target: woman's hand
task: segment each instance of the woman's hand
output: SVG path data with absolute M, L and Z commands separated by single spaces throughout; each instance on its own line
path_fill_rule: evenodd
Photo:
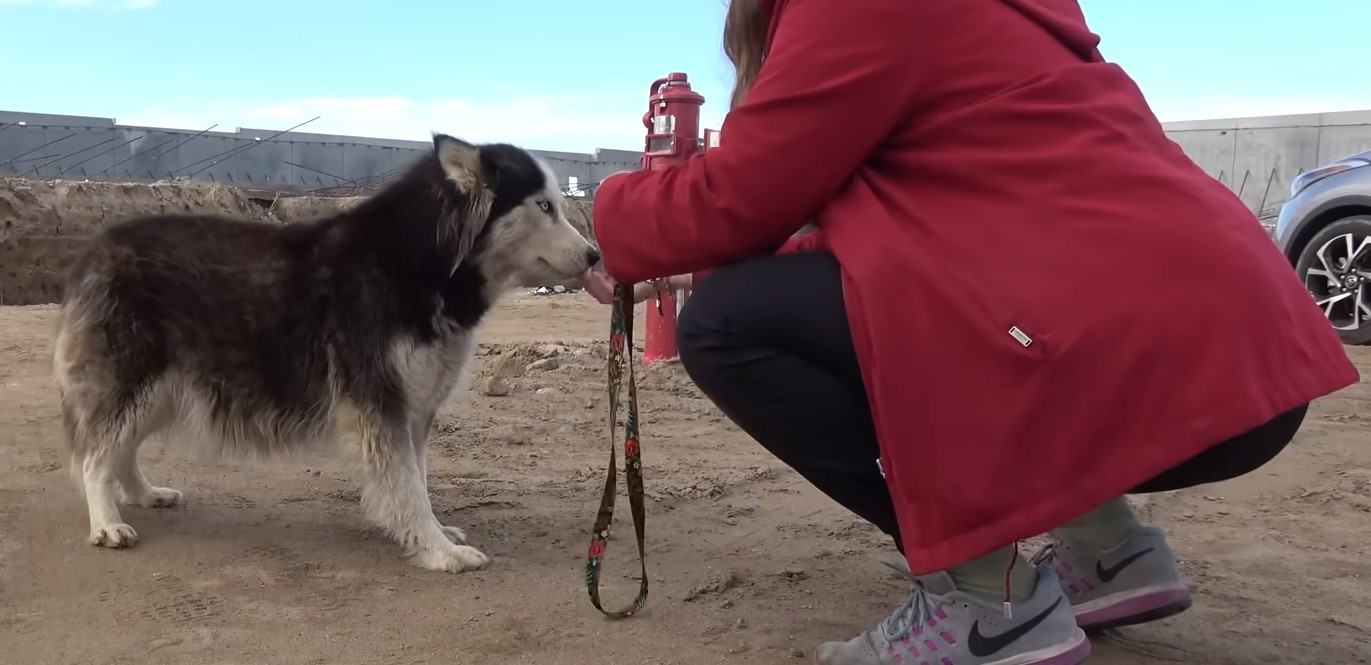
M 612 304 L 614 297 L 614 290 L 617 282 L 605 272 L 592 267 L 581 276 L 582 284 L 589 294 L 602 304 Z
M 634 285 L 633 294 L 634 304 L 640 303 L 651 298 L 660 292 L 691 287 L 691 275 L 678 275 L 667 278 L 661 278 L 640 283 Z M 592 267 L 583 274 L 581 279 L 584 287 L 597 301 L 603 304 L 613 304 L 614 292 L 617 282 L 604 271 Z M 611 174 L 600 181 L 600 185 L 615 177 L 633 173 L 633 170 L 623 170 Z
M 616 281 L 601 269 L 591 266 L 581 277 L 582 283 L 587 292 L 599 302 L 607 305 L 613 303 Z M 602 185 L 611 178 L 634 172 L 630 170 L 622 170 L 613 173 L 600 180 L 599 185 Z
M 640 303 L 663 291 L 670 291 L 681 289 L 690 288 L 692 283 L 692 275 L 680 275 L 667 278 L 661 278 L 636 284 L 633 290 L 634 304 Z M 612 304 L 614 297 L 614 290 L 617 283 L 614 279 L 602 271 L 592 268 L 582 275 L 582 282 L 587 292 L 599 302 L 603 304 Z

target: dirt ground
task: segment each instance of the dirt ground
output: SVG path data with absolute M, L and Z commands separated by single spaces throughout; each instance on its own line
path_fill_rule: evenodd
M 670 365 L 646 369 L 642 397 L 652 593 L 647 614 L 624 622 L 605 621 L 588 605 L 582 567 L 608 447 L 602 384 L 606 312 L 583 294 L 514 297 L 484 329 L 483 367 L 503 352 L 528 361 L 555 358 L 512 379 L 512 394 L 490 398 L 478 379 L 440 415 L 430 446 L 430 488 L 436 509 L 495 559 L 487 570 L 456 576 L 417 570 L 399 559 L 394 545 L 359 519 L 357 486 L 336 461 L 309 458 L 270 465 L 193 460 L 154 443 L 143 450 L 144 466 L 153 482 L 185 491 L 181 507 L 125 513 L 142 538 L 131 551 L 102 550 L 86 545 L 86 508 L 66 476 L 48 359 L 52 306 L 0 307 L 0 662 L 69 665 L 131 663 L 213 664 L 546 663 L 678 664 L 799 662 L 814 643 L 862 631 L 904 598 L 904 584 L 876 561 L 890 546 L 875 530 L 845 513 L 735 429 Z M 1144 512 L 1172 531 L 1197 607 L 1180 617 L 1099 640 L 1092 663 L 1104 665 L 1298 663 L 1347 664 L 1371 661 L 1371 391 L 1365 382 L 1320 402 L 1292 449 L 1267 468 L 1235 482 L 1150 498 Z M 634 556 L 627 509 L 621 509 L 606 572 L 610 604 L 626 602 L 633 592 Z M 1350 350 L 1365 371 L 1371 371 L 1371 351 Z

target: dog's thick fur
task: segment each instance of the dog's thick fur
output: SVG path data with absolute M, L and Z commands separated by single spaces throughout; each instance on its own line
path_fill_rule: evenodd
M 563 197 L 551 171 L 531 154 L 508 144 L 475 145 L 438 133 L 433 149 L 396 182 L 350 211 L 314 222 L 286 225 L 203 216 L 171 215 L 139 218 L 112 225 L 96 237 L 68 274 L 52 358 L 73 472 L 88 501 L 91 544 L 114 548 L 133 546 L 138 535 L 121 517 L 118 505 L 172 506 L 182 498 L 178 491 L 149 484 L 135 458 L 141 442 L 158 433 L 211 451 L 241 454 L 280 454 L 343 437 L 361 470 L 363 508 L 424 568 L 457 572 L 483 567 L 489 560 L 457 528 L 441 525 L 432 512 L 426 485 L 425 445 L 436 411 L 459 384 L 474 348 L 473 331 L 497 297 L 513 286 L 578 276 L 599 256 L 565 218 Z

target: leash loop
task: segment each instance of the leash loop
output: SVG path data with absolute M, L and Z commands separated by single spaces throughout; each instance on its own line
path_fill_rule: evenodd
M 632 285 L 616 284 L 611 311 L 610 335 L 607 371 L 609 402 L 610 457 L 605 484 L 589 546 L 586 569 L 586 581 L 590 599 L 595 608 L 611 619 L 624 619 L 639 613 L 646 604 L 649 586 L 645 555 L 644 510 L 644 490 L 640 453 L 637 391 L 632 362 L 632 341 L 634 305 Z M 625 482 L 633 521 L 641 572 L 639 593 L 633 604 L 623 610 L 609 611 L 602 606 L 599 589 L 610 524 L 613 519 L 617 481 L 617 444 L 618 418 L 622 389 L 627 383 L 627 411 L 624 421 Z

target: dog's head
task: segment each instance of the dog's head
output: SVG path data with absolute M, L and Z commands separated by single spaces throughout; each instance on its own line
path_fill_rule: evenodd
M 533 285 L 577 277 L 599 260 L 599 252 L 571 225 L 565 214 L 566 203 L 554 173 L 539 159 L 527 151 L 508 144 L 475 145 L 444 134 L 434 134 L 434 154 L 448 186 L 455 188 L 464 207 L 439 241 L 453 244 L 454 272 L 465 264 L 479 271 L 486 280 L 495 285 Z

